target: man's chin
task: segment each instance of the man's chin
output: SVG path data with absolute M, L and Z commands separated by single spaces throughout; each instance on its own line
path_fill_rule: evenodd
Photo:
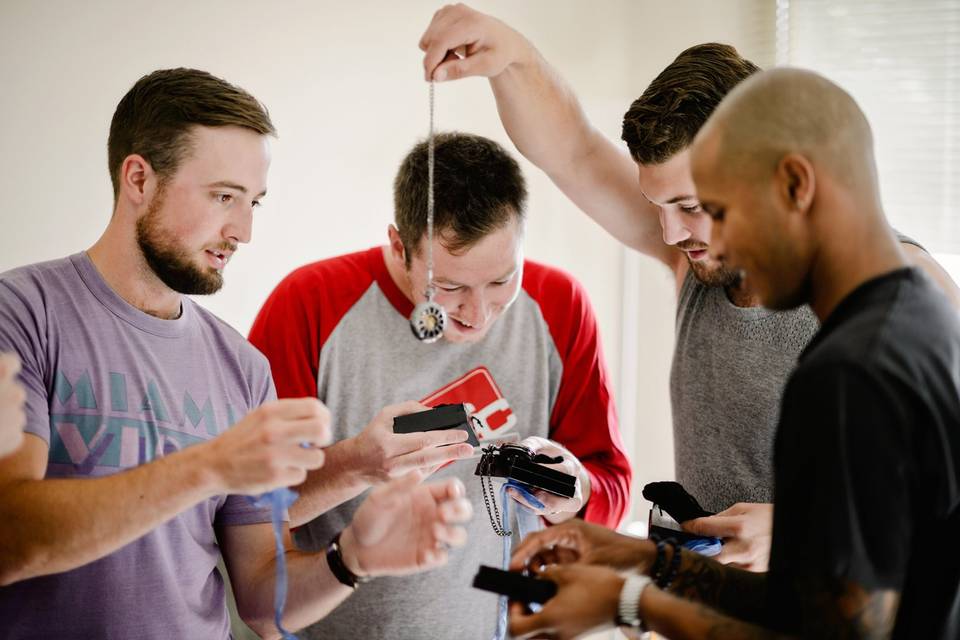
M 695 261 L 688 258 L 688 262 L 691 270 L 698 281 L 707 286 L 716 287 L 728 287 L 737 283 L 739 279 L 739 273 L 724 267 L 721 263 L 711 260 L 705 260 Z
M 181 294 L 202 296 L 215 294 L 223 288 L 224 280 L 221 272 L 213 269 L 204 269 L 200 268 L 190 269 L 181 267 L 180 269 L 170 270 L 162 274 L 158 274 L 167 286 Z

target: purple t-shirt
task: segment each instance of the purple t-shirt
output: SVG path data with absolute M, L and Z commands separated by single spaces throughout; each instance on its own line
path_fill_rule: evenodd
M 0 275 L 0 351 L 18 352 L 23 364 L 20 378 L 27 390 L 27 430 L 50 444 L 46 478 L 90 478 L 120 472 L 217 436 L 253 408 L 276 396 L 266 359 L 232 328 L 184 296 L 181 318 L 166 321 L 146 314 L 126 303 L 108 286 L 84 252 L 63 259 L 23 267 Z M 230 633 L 222 579 L 216 567 L 219 554 L 214 527 L 269 522 L 269 511 L 253 508 L 245 496 L 217 496 L 202 502 L 108 556 L 68 572 L 26 580 L 0 589 L 0 638 L 228 638 Z

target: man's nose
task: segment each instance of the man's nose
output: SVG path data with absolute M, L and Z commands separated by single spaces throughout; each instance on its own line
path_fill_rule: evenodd
M 663 238 L 665 244 L 673 246 L 691 237 L 691 233 L 684 222 L 681 215 L 671 207 L 660 207 L 660 220 L 662 228 Z

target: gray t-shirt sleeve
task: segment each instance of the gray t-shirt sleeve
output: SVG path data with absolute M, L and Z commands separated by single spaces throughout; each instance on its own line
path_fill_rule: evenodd
M 231 526 L 257 524 L 271 521 L 271 513 L 269 509 L 255 507 L 248 496 L 240 495 L 228 495 L 217 511 L 215 519 L 215 526 Z M 252 361 L 247 367 L 251 388 L 251 392 L 258 400 L 255 406 L 259 406 L 264 403 L 276 399 L 275 387 L 270 374 L 270 370 L 265 358 L 251 347 L 254 352 Z M 285 512 L 283 519 L 289 521 L 289 516 Z
M 897 238 L 900 243 L 913 245 L 926 252 L 926 248 L 918 241 L 902 233 L 895 229 L 893 230 Z
M 21 368 L 19 379 L 26 391 L 25 411 L 26 415 L 26 432 L 39 436 L 49 443 L 50 439 L 49 399 L 45 377 L 44 347 L 45 325 L 45 315 L 43 301 L 31 290 L 25 292 L 7 279 L 0 281 L 0 352 L 12 352 L 20 358 Z

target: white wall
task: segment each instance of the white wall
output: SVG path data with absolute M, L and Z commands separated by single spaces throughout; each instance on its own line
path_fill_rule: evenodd
M 257 213 L 253 243 L 241 249 L 228 269 L 226 289 L 203 303 L 245 333 L 271 287 L 292 268 L 309 261 L 382 242 L 391 216 L 391 182 L 398 161 L 427 128 L 427 86 L 422 82 L 418 39 L 439 4 L 422 0 L 337 2 L 141 1 L 3 0 L 0 4 L 0 188 L 4 205 L 0 211 L 0 271 L 26 263 L 63 256 L 92 245 L 110 216 L 111 194 L 106 165 L 106 137 L 114 105 L 138 77 L 154 69 L 181 65 L 206 69 L 248 89 L 267 105 L 279 130 L 266 205 Z M 527 255 L 568 269 L 584 282 L 596 306 L 609 364 L 618 387 L 618 396 L 640 483 L 672 476 L 667 377 L 673 334 L 673 291 L 667 272 L 646 258 L 630 255 L 570 205 L 537 170 L 525 164 L 531 195 Z M 578 90 L 587 112 L 608 136 L 618 140 L 621 115 L 659 70 L 684 47 L 705 40 L 730 41 L 752 56 L 773 42 L 772 0 L 650 2 L 550 0 L 476 2 L 526 33 Z M 486 81 L 474 80 L 437 87 L 439 125 L 487 135 L 507 145 Z M 624 308 L 637 310 L 626 328 L 622 322 Z

